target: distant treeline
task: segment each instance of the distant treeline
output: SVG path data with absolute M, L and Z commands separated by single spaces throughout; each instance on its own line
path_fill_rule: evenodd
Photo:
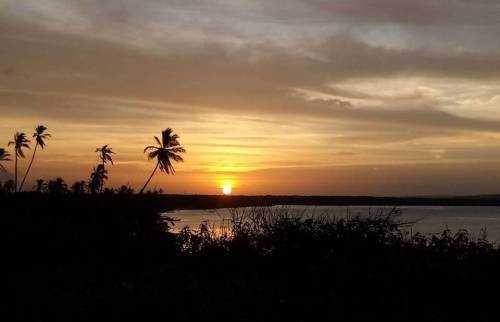
M 115 198 L 111 196 L 127 196 L 126 201 L 139 205 L 146 203 L 154 205 L 160 210 L 185 209 L 204 209 L 269 206 L 284 205 L 327 206 L 352 206 L 361 205 L 374 207 L 379 206 L 500 206 L 500 196 L 495 195 L 487 196 L 438 197 L 383 197 L 361 196 L 287 196 L 271 195 L 257 196 L 235 195 L 230 196 L 220 195 L 196 195 L 164 194 L 162 189 L 147 190 L 145 194 L 137 194 L 129 185 L 124 185 L 119 188 L 105 188 L 101 194 L 95 194 L 87 189 L 84 181 L 78 181 L 69 186 L 60 178 L 46 182 L 38 179 L 37 186 L 33 191 L 18 193 L 18 197 L 24 200 L 28 196 L 32 198 L 40 198 L 56 196 L 73 199 L 100 199 Z M 13 192 L 11 182 L 0 183 L 0 196 L 5 196 L 11 198 L 16 198 Z

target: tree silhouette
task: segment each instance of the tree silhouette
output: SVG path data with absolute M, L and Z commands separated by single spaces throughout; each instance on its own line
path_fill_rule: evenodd
M 31 169 L 37 150 L 38 146 L 40 146 L 43 150 L 46 145 L 45 140 L 49 139 L 52 135 L 44 132 L 48 129 L 44 126 L 42 125 L 38 125 L 40 126 L 37 126 L 34 133 L 33 134 L 33 138 L 35 139 L 36 143 L 32 156 L 31 160 L 19 188 L 19 191 L 22 191 L 25 181 Z
M 85 181 L 75 181 L 71 187 L 71 191 L 75 194 L 84 194 L 85 192 L 85 188 L 86 184 Z
M 3 186 L 3 190 L 8 193 L 13 193 L 15 190 L 15 184 L 13 180 L 11 179 L 5 182 Z
M 67 186 L 63 179 L 59 177 L 54 180 L 50 180 L 47 185 L 47 192 L 51 194 L 64 194 L 68 192 Z
M 99 158 L 100 158 L 103 171 L 105 171 L 105 164 L 110 163 L 114 165 L 111 155 L 115 153 L 111 150 L 113 149 L 108 146 L 110 145 L 105 145 L 100 148 L 97 148 L 95 152 L 99 152 Z M 104 180 L 101 180 L 101 185 L 99 188 L 100 192 L 104 191 L 103 190 Z
M 36 190 L 34 191 L 38 193 L 42 193 L 44 192 L 46 188 L 46 184 L 44 180 L 42 179 L 38 179 L 37 181 L 36 179 L 36 184 L 33 188 Z
M 9 142 L 8 144 L 9 146 L 14 145 L 15 153 L 15 173 L 14 188 L 14 192 L 17 192 L 18 166 L 18 159 L 19 157 L 23 158 L 25 157 L 23 149 L 24 148 L 30 149 L 29 143 L 30 141 L 26 138 L 26 134 L 17 132 L 14 135 L 14 140 Z
M 107 174 L 106 176 L 107 172 L 102 164 L 99 164 L 98 166 L 94 168 L 92 174 L 91 172 L 90 180 L 88 184 L 88 187 L 91 193 L 95 194 L 95 193 L 99 192 L 104 183 L 105 180 L 108 179 Z
M 134 190 L 128 185 L 122 185 L 117 191 L 118 194 L 121 195 L 130 195 L 134 193 Z
M 148 179 L 143 187 L 140 191 L 142 194 L 153 177 L 158 168 L 159 168 L 161 172 L 165 172 L 168 174 L 174 174 L 175 170 L 172 164 L 171 160 L 178 162 L 184 162 L 183 158 L 178 153 L 186 153 L 185 149 L 182 147 L 178 141 L 179 137 L 177 134 L 173 134 L 173 130 L 170 128 L 166 128 L 162 133 L 162 140 L 160 141 L 158 137 L 154 137 L 158 146 L 148 146 L 144 149 L 144 153 L 148 152 L 148 159 L 156 159 L 157 161 L 156 165 L 151 175 Z
M 0 162 L 3 161 L 10 161 L 11 159 L 9 158 L 10 154 L 5 150 L 6 149 L 0 148 Z M 6 172 L 6 170 L 4 166 L 0 163 L 0 172 Z

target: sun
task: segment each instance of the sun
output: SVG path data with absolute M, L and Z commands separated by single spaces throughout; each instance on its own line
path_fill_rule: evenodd
M 222 191 L 224 195 L 230 195 L 232 192 L 232 188 L 231 184 L 224 184 L 223 188 L 222 186 Z

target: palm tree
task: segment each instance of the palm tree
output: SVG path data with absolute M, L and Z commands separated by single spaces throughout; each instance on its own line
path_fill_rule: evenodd
M 105 170 L 103 165 L 99 164 L 96 168 L 94 168 L 92 174 L 91 172 L 90 180 L 88 184 L 89 189 L 92 194 L 97 193 L 103 185 L 105 180 L 108 179 L 107 175 L 107 170 Z
M 0 149 L 0 161 L 10 161 L 10 159 L 9 157 L 10 155 L 5 149 L 1 148 Z M 0 163 L 0 172 L 6 172 L 6 170 L 4 166 Z
M 177 134 L 173 134 L 173 130 L 170 128 L 166 128 L 162 133 L 162 140 L 160 141 L 158 137 L 154 137 L 158 146 L 148 146 L 144 149 L 144 153 L 148 151 L 148 159 L 156 159 L 157 163 L 151 175 L 143 187 L 140 191 L 142 194 L 153 177 L 159 167 L 161 172 L 165 172 L 168 174 L 174 174 L 175 170 L 172 164 L 171 160 L 178 162 L 184 162 L 183 158 L 178 153 L 186 153 L 185 149 L 182 147 L 178 141 L 179 137 Z
M 105 164 L 110 163 L 114 165 L 111 155 L 115 153 L 111 150 L 113 149 L 108 146 L 110 145 L 105 145 L 100 148 L 97 148 L 95 152 L 99 152 L 99 157 L 102 163 L 101 162 L 102 167 L 102 171 L 105 171 Z M 104 183 L 104 180 L 101 180 L 100 192 L 102 192 Z
M 10 141 L 8 144 L 9 146 L 14 145 L 15 153 L 15 173 L 14 188 L 14 192 L 17 192 L 17 188 L 18 168 L 18 159 L 19 157 L 23 158 L 25 157 L 23 149 L 24 148 L 30 149 L 29 143 L 30 141 L 26 138 L 26 134 L 17 132 L 14 135 L 14 141 Z
M 35 149 L 34 149 L 31 160 L 19 188 L 19 191 L 22 191 L 23 186 L 34 161 L 38 146 L 40 146 L 43 150 L 46 145 L 45 140 L 49 139 L 52 135 L 44 132 L 48 129 L 44 126 L 42 125 L 38 125 L 40 126 L 37 126 L 34 133 L 33 132 L 33 137 L 36 141 Z

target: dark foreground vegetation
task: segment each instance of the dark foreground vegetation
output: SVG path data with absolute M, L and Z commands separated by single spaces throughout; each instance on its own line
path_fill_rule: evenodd
M 264 208 L 234 211 L 232 220 L 225 229 L 216 230 L 203 226 L 196 230 L 184 229 L 178 234 L 169 233 L 172 221 L 159 215 L 161 208 L 153 195 L 82 195 L 19 194 L 0 196 L 4 242 L 3 265 L 6 269 L 2 289 L 6 297 L 4 301 L 6 321 L 150 321 L 154 320 L 179 321 L 317 321 L 499 321 L 500 250 L 485 239 L 471 240 L 465 231 L 454 235 L 446 231 L 437 236 L 405 235 L 397 210 L 377 213 L 368 218 L 333 219 L 324 217 L 300 218 L 291 215 L 286 208 L 275 210 Z

